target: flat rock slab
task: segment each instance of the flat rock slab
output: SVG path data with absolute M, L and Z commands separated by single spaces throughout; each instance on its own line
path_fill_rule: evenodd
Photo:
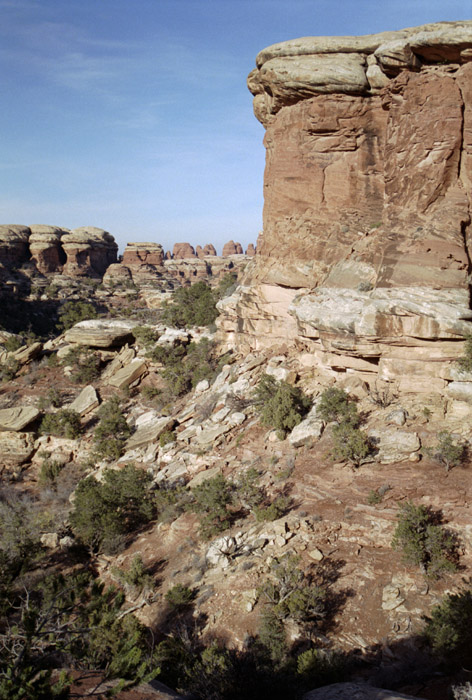
M 322 687 L 309 692 L 303 696 L 303 700 L 416 700 L 413 696 L 407 695 L 393 691 L 376 688 L 368 685 L 352 683 L 338 683 Z
M 288 438 L 291 445 L 296 448 L 307 445 L 311 445 L 315 442 L 320 439 L 324 428 L 324 422 L 317 417 L 317 406 L 315 405 L 311 410 L 303 421 L 302 421 L 293 429 Z
M 16 407 L 0 410 L 0 431 L 10 431 L 17 432 L 22 430 L 39 416 L 40 412 L 37 408 L 30 406 L 26 407 Z
M 147 366 L 146 361 L 136 358 L 127 365 L 118 370 L 115 374 L 108 378 L 107 384 L 114 387 L 121 389 L 125 388 L 145 374 L 147 370 Z
M 66 332 L 64 337 L 67 342 L 91 347 L 104 348 L 121 346 L 130 341 L 133 341 L 132 329 L 137 325 L 135 322 L 93 319 L 79 322 Z
M 373 440 L 378 451 L 374 458 L 379 462 L 385 464 L 408 460 L 412 453 L 416 452 L 420 449 L 421 445 L 418 435 L 416 433 L 399 430 L 394 428 L 385 427 L 380 430 L 369 430 L 369 437 Z
M 132 436 L 128 440 L 126 444 L 126 451 L 143 447 L 158 440 L 161 434 L 173 427 L 175 421 L 173 417 L 164 417 L 154 421 L 149 421 L 140 426 Z
M 74 410 L 82 416 L 87 414 L 99 406 L 100 402 L 96 390 L 92 385 L 87 385 L 76 398 L 68 407 L 70 410 Z

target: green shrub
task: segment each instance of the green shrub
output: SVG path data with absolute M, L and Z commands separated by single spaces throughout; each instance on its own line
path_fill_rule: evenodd
M 40 430 L 41 434 L 70 439 L 76 439 L 82 434 L 82 429 L 80 415 L 75 411 L 68 409 L 61 409 L 54 413 L 48 414 L 43 417 L 40 426 Z
M 351 422 L 346 421 L 338 424 L 333 427 L 333 446 L 332 455 L 335 460 L 346 461 L 354 467 L 359 467 L 368 457 L 373 451 L 373 446 L 368 436 Z
M 209 286 L 202 280 L 188 287 L 182 287 L 178 289 L 173 293 L 171 302 L 165 301 L 162 306 L 161 319 L 163 323 L 176 328 L 187 328 L 197 326 L 207 326 L 213 323 L 218 316 L 218 312 L 216 306 L 217 297 Z
M 284 623 L 276 613 L 272 607 L 266 606 L 263 610 L 260 617 L 260 622 L 258 632 L 259 641 L 268 652 L 272 661 L 277 664 L 281 663 L 284 658 L 288 655 L 288 647 Z
M 88 348 L 77 346 L 68 351 L 61 362 L 62 365 L 72 367 L 73 370 L 70 376 L 73 382 L 79 384 L 84 384 L 92 382 L 100 375 L 100 359 L 97 353 L 93 352 Z
M 147 354 L 154 362 L 160 362 L 165 366 L 160 375 L 166 382 L 166 391 L 162 392 L 170 400 L 191 391 L 201 380 L 207 379 L 211 382 L 217 373 L 223 359 L 215 356 L 212 343 L 206 337 L 199 342 L 192 342 L 186 346 L 180 345 L 170 348 L 161 346 L 157 346 Z
M 448 431 L 441 431 L 438 435 L 438 441 L 436 445 L 431 448 L 426 449 L 425 452 L 433 459 L 444 467 L 447 474 L 452 467 L 458 466 L 463 462 L 466 457 L 466 449 L 465 445 L 457 443 Z
M 38 482 L 42 486 L 54 487 L 56 483 L 57 478 L 64 467 L 64 464 L 50 459 L 44 459 L 41 465 Z
M 147 349 L 156 343 L 159 338 L 159 333 L 155 330 L 149 326 L 135 326 L 132 331 L 132 333 L 137 343 L 143 346 Z
M 472 590 L 470 589 L 457 594 L 446 595 L 442 602 L 433 607 L 430 616 L 425 617 L 425 635 L 434 652 L 455 664 L 469 668 L 472 663 Z
M 283 495 L 279 495 L 270 503 L 266 506 L 256 506 L 254 510 L 255 517 L 258 522 L 272 522 L 282 517 L 289 510 L 291 503 L 291 499 L 288 497 Z
M 17 360 L 12 357 L 8 357 L 6 362 L 0 366 L 0 377 L 3 382 L 7 382 L 13 380 L 17 375 L 20 369 L 20 364 Z
M 177 584 L 168 590 L 165 596 L 166 601 L 173 610 L 180 610 L 189 606 L 193 601 L 195 597 L 195 591 L 187 586 L 181 584 Z
M 467 372 L 472 371 L 472 334 L 470 334 L 466 336 L 465 335 L 464 355 L 457 360 L 457 364 L 460 370 Z
M 159 439 L 159 443 L 160 447 L 163 447 L 168 444 L 175 442 L 176 438 L 175 433 L 174 431 L 165 431 L 160 435 Z
M 220 474 L 212 478 L 206 480 L 191 490 L 193 501 L 189 506 L 191 510 L 200 514 L 200 535 L 205 539 L 209 539 L 215 535 L 229 528 L 231 524 L 231 516 L 228 510 L 228 506 L 232 503 L 233 485 Z
M 356 406 L 349 398 L 344 390 L 334 387 L 330 387 L 323 392 L 317 405 L 317 415 L 324 421 L 329 422 L 348 423 L 355 427 L 359 426 L 360 420 Z
M 397 518 L 397 523 L 392 542 L 392 548 L 401 550 L 406 563 L 419 566 L 426 577 L 434 580 L 439 578 L 446 573 L 455 571 L 457 567 L 457 542 L 453 535 L 438 524 L 439 516 L 424 506 L 407 501 L 400 508 Z
M 290 618 L 298 622 L 310 622 L 317 621 L 325 615 L 326 590 L 313 582 L 310 578 L 300 567 L 300 557 L 296 555 L 287 555 L 278 559 L 274 559 L 271 565 L 271 578 L 260 587 L 259 592 L 272 607 L 276 615 L 281 619 Z
M 57 327 L 58 331 L 63 331 L 67 330 L 79 322 L 84 320 L 95 319 L 99 315 L 96 309 L 91 303 L 80 301 L 66 301 L 59 311 Z
M 311 406 L 311 399 L 304 394 L 299 388 L 295 387 L 284 381 L 277 381 L 272 375 L 263 375 L 256 389 L 255 396 L 255 404 L 260 414 L 262 425 L 273 428 L 277 431 L 278 438 L 283 440 L 290 431 L 302 421 Z
M 154 580 L 147 570 L 140 555 L 136 554 L 133 558 L 129 569 L 124 570 L 120 570 L 115 567 L 111 571 L 121 583 L 138 593 L 145 591 L 151 591 L 155 585 Z
M 8 337 L 6 341 L 2 344 L 7 352 L 14 352 L 20 348 L 23 344 L 22 338 L 18 336 L 13 335 Z
M 99 423 L 94 433 L 94 451 L 97 457 L 101 459 L 116 460 L 122 455 L 126 441 L 130 435 L 131 431 L 129 426 L 120 407 L 120 402 L 117 397 L 113 397 L 101 406 L 98 411 Z
M 124 535 L 147 523 L 154 515 L 153 497 L 149 490 L 151 478 L 147 473 L 130 464 L 119 470 L 106 469 L 103 474 L 103 481 L 97 481 L 93 476 L 80 481 L 75 492 L 74 507 L 70 515 L 70 523 L 75 535 L 93 551 L 112 551 L 116 543 L 121 543 Z
M 220 299 L 230 295 L 233 292 L 237 285 L 237 273 L 234 271 L 228 271 L 223 277 L 220 281 L 214 293 L 217 295 L 218 299 Z
M 41 410 L 51 407 L 59 408 L 62 402 L 62 398 L 60 393 L 56 388 L 51 388 L 45 396 L 39 397 L 38 404 L 38 408 Z

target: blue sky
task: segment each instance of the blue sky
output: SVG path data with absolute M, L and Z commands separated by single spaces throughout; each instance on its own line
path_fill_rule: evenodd
M 262 188 L 264 163 L 263 128 L 252 115 L 252 98 L 244 83 L 258 52 L 270 44 L 302 36 L 364 34 L 444 20 L 472 19 L 472 0 L 397 0 L 388 4 L 373 0 L 0 0 L 0 84 L 1 96 L 0 223 L 51 224 L 72 228 L 93 224 L 113 233 L 122 250 L 127 241 L 156 241 L 168 249 L 177 241 L 188 241 L 194 245 L 212 242 L 219 248 L 231 237 L 245 245 L 255 241 L 262 224 Z

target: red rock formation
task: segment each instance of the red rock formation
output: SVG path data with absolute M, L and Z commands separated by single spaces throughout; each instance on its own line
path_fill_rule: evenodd
M 243 250 L 241 244 L 237 242 L 236 243 L 232 239 L 223 246 L 222 255 L 223 257 L 231 255 L 243 254 Z
M 251 257 L 255 256 L 256 252 L 256 250 L 254 244 L 250 243 L 247 248 L 245 253 L 246 255 Z
M 63 270 L 64 274 L 72 276 L 102 276 L 110 264 L 116 263 L 118 247 L 112 235 L 102 229 L 94 227 L 81 227 L 62 236 L 62 246 L 67 258 Z
M 216 256 L 217 252 L 215 248 L 212 244 L 206 244 L 203 249 L 204 255 L 207 256 Z
M 365 37 L 309 37 L 275 45 L 261 52 L 247 83 L 255 96 L 254 111 L 266 127 L 265 143 L 267 154 L 265 177 L 264 230 L 258 240 L 255 262 L 232 300 L 227 300 L 222 324 L 242 350 L 294 339 L 307 343 L 319 366 L 360 372 L 364 376 L 400 382 L 403 376 L 415 391 L 446 390 L 452 369 L 439 369 L 438 360 L 451 360 L 451 338 L 460 339 L 470 327 L 469 285 L 472 187 L 472 22 L 438 24 Z
M 30 233 L 29 227 L 18 225 L 0 225 L 0 265 L 8 269 L 18 268 L 29 259 L 28 241 Z
M 196 255 L 199 259 L 203 259 L 205 256 L 205 254 L 203 248 L 199 245 L 197 245 L 196 248 Z
M 38 271 L 43 274 L 56 273 L 61 272 L 66 261 L 66 256 L 62 248 L 61 240 L 63 235 L 71 231 L 54 226 L 40 225 L 34 225 L 30 227 L 31 233 L 29 240 L 29 246 L 32 260 L 35 264 Z
M 184 242 L 185 243 L 175 243 L 173 248 L 172 259 L 183 259 L 192 258 L 196 257 L 194 248 L 188 243 Z
M 130 266 L 149 265 L 162 266 L 164 258 L 164 254 L 162 246 L 156 243 L 128 243 L 123 255 L 123 265 Z

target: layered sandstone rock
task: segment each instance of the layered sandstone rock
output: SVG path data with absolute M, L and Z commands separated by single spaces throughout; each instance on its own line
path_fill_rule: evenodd
M 147 243 L 128 243 L 125 249 L 122 262 L 124 266 L 132 266 L 147 265 L 162 266 L 164 259 L 164 252 L 162 246 L 157 243 Z
M 14 270 L 28 263 L 28 267 L 44 275 L 62 273 L 69 276 L 102 276 L 109 265 L 117 262 L 117 245 L 112 235 L 101 229 L 93 227 L 82 227 L 72 231 L 55 226 L 41 225 L 24 226 L 16 225 L 0 225 L 0 266 L 8 270 Z
M 241 254 L 244 252 L 240 243 L 232 240 L 226 243 L 223 247 L 222 254 L 223 256 L 227 256 Z
M 472 328 L 469 298 L 472 160 L 472 43 L 472 22 L 442 23 L 363 37 L 308 37 L 271 46 L 257 56 L 257 68 L 248 76 L 256 115 L 266 127 L 265 145 L 267 150 L 265 178 L 264 229 L 258 240 L 257 254 L 237 294 L 221 303 L 225 313 L 221 325 L 242 350 L 290 341 L 304 344 L 317 358 L 317 362 L 333 374 L 356 372 L 367 378 L 384 378 L 424 390 L 443 390 L 449 378 L 447 367 L 461 353 L 461 339 Z M 425 362 L 428 352 L 435 354 L 431 362 Z
M 67 258 L 63 270 L 65 274 L 72 276 L 97 276 L 102 277 L 109 265 L 116 263 L 118 247 L 112 235 L 102 229 L 94 227 L 80 227 L 62 236 L 62 246 Z
M 173 247 L 172 258 L 175 259 L 180 259 L 195 258 L 195 251 L 193 247 L 187 242 L 182 243 L 175 243 Z

